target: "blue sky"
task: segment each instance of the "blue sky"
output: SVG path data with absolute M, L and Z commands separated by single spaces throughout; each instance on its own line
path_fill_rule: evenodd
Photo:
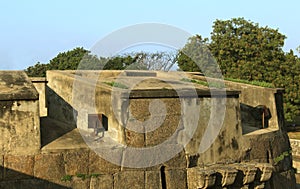
M 0 49 L 0 55 L 1 59 L 0 70 L 17 70 L 24 69 L 38 62 L 46 63 L 60 52 L 67 51 L 79 46 L 88 49 L 92 48 L 95 43 L 112 32 L 124 27 L 136 24 L 147 23 L 160 23 L 174 26 L 193 34 L 198 34 L 209 38 L 213 23 L 217 19 L 228 19 L 236 17 L 243 17 L 248 20 L 258 23 L 262 26 L 268 26 L 272 28 L 278 28 L 280 32 L 287 36 L 285 43 L 284 50 L 295 49 L 300 43 L 300 39 L 299 35 L 300 31 L 300 13 L 299 9 L 300 5 L 300 1 L 293 0 L 279 1 L 258 0 L 246 1 L 238 0 L 216 1 L 218 0 L 196 1 L 160 1 L 156 0 L 146 1 L 137 0 L 119 1 L 114 0 L 106 1 L 87 1 L 65 0 L 37 1 L 29 0 L 25 1 L 8 0 L 4 1 L 0 1 L 0 11 L 1 31 L 0 40 L 1 44 Z

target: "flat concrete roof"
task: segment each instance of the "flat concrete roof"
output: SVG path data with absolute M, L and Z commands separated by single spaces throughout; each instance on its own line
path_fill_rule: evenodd
M 51 70 L 46 72 L 48 73 L 57 74 L 63 77 L 76 78 L 75 80 L 71 80 L 69 81 L 82 83 L 85 86 L 91 84 L 106 90 L 119 92 L 120 98 L 165 98 L 188 97 L 195 97 L 196 94 L 200 97 L 238 97 L 240 93 L 240 91 L 224 88 L 210 88 L 204 85 L 184 81 L 184 79 L 188 79 L 191 73 L 179 72 L 148 71 L 124 70 L 126 71 L 114 70 L 79 70 L 75 71 L 65 70 L 63 71 Z
M 38 100 L 39 95 L 37 91 L 28 77 L 24 71 L 0 71 L 0 100 Z

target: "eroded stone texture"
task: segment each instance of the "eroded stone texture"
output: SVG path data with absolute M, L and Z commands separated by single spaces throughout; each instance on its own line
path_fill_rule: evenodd
M 110 173 L 112 174 L 117 172 L 120 171 L 120 167 L 119 166 L 112 163 L 104 159 L 96 153 L 94 151 L 90 151 L 89 156 L 89 172 L 90 174 L 97 173 Z M 121 162 L 121 156 L 120 158 L 120 164 Z
M 163 164 L 166 168 L 167 169 L 183 169 L 187 167 L 187 163 L 185 155 L 185 151 L 183 149 L 181 152 L 174 154 L 176 155 L 169 160 L 163 163 Z M 169 145 L 170 149 L 173 149 L 178 146 Z M 170 152 L 166 151 L 165 153 L 170 153 L 171 151 L 172 154 L 172 150 L 170 150 Z
M 34 165 L 34 156 L 20 156 L 8 155 L 4 157 L 4 168 L 5 166 L 4 173 L 4 178 L 5 180 L 18 179 L 31 178 L 34 174 L 34 169 L 33 171 Z
M 24 71 L 0 71 L 0 99 L 1 101 L 14 100 L 38 100 L 39 95 L 35 88 Z
M 73 178 L 71 186 L 72 189 L 81 189 L 88 188 L 86 189 L 90 188 L 90 181 L 89 179 L 85 179 L 74 177 L 76 178 Z
M 124 171 L 114 174 L 114 189 L 132 189 L 130 188 L 143 189 L 145 186 L 145 178 L 144 176 L 145 172 L 143 171 Z
M 169 170 L 165 170 L 166 184 L 167 188 L 187 188 L 188 184 L 187 183 L 187 174 L 185 169 L 171 169 Z
M 66 175 L 65 170 L 64 163 L 64 159 L 62 154 L 39 154 L 35 156 L 34 172 L 34 176 L 38 178 L 44 179 L 52 181 L 59 181 Z
M 2 139 L 0 142 L 0 153 L 3 154 L 26 155 L 30 155 L 38 153 L 40 146 L 40 129 L 39 110 L 38 93 L 28 78 L 25 72 L 17 71 L 0 71 L 0 132 Z
M 107 174 L 103 174 L 101 175 L 100 175 L 96 177 L 91 178 L 90 183 L 90 189 L 112 189 L 114 188 L 114 184 L 113 175 Z
M 145 174 L 145 179 L 146 177 L 145 184 L 145 189 L 161 189 L 162 187 L 162 181 L 161 172 L 159 171 L 146 171 Z
M 66 172 L 67 175 L 86 174 L 88 174 L 89 170 L 89 150 L 80 150 L 76 151 L 68 151 L 64 153 L 65 172 Z
M 132 131 L 128 129 L 125 129 L 125 140 L 126 144 L 130 147 L 144 147 L 145 145 L 145 134 L 143 133 L 139 133 Z
M 216 171 L 212 170 L 210 170 L 200 169 L 199 167 L 195 167 L 193 168 L 189 168 L 187 171 L 187 178 L 188 188 L 207 188 L 211 187 L 215 185 L 216 177 Z
M 176 130 L 181 127 L 181 116 L 172 116 L 166 115 L 166 117 L 163 122 L 159 126 L 156 130 L 146 133 L 146 146 L 154 146 L 160 144 L 164 142 L 168 142 L 173 135 L 177 136 Z M 156 124 L 154 120 L 153 124 Z M 174 143 L 174 140 L 171 141 Z M 159 119 L 161 118 L 156 118 Z

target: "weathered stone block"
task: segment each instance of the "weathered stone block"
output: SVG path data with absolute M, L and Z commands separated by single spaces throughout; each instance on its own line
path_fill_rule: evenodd
M 114 164 L 104 159 L 99 155 L 93 151 L 91 150 L 89 153 L 89 173 L 92 174 L 97 173 L 95 174 L 103 173 L 107 174 L 108 173 L 115 173 L 119 171 L 120 171 L 120 166 Z M 119 157 L 120 162 L 121 164 L 121 157 Z
M 113 189 L 114 185 L 113 187 L 114 180 L 113 182 L 113 175 L 105 174 L 101 175 L 100 175 L 96 177 L 92 177 L 90 181 L 90 189 Z
M 259 171 L 258 170 L 257 177 L 259 177 L 260 182 L 265 182 L 269 180 L 271 178 L 273 170 L 274 170 L 273 166 L 270 164 L 263 163 L 259 163 L 254 166 L 257 167 Z
M 89 150 L 80 150 L 76 151 L 67 151 L 62 155 L 64 155 L 65 171 L 67 175 L 75 175 L 79 173 L 84 174 L 88 174 L 89 152 Z
M 145 185 L 145 182 L 144 171 L 121 171 L 123 172 L 116 173 L 114 176 L 114 189 L 129 189 L 133 188 L 138 189 L 144 189 Z
M 240 165 L 236 165 L 236 169 L 242 172 L 243 176 L 243 184 L 245 185 L 253 182 L 255 178 L 258 167 L 257 169 L 254 165 L 250 164 L 238 164 Z
M 40 154 L 35 156 L 34 172 L 34 176 L 38 178 L 40 178 L 53 181 L 60 181 L 62 177 L 66 175 L 65 170 L 64 163 L 64 159 L 62 154 Z
M 20 100 L 16 101 L 12 100 L 13 101 L 0 101 L 0 110 L 1 108 L 0 117 L 0 131 L 2 138 L 0 152 L 5 154 L 24 155 L 28 155 L 35 154 L 39 151 L 40 147 L 40 136 L 39 119 L 38 100 Z
M 122 170 L 125 169 L 132 169 L 137 168 L 145 170 L 159 170 L 162 165 L 164 165 L 167 169 L 176 168 L 186 168 L 186 162 L 183 150 L 183 147 L 180 145 L 165 144 L 158 147 L 149 148 L 141 149 L 126 148 L 123 152 L 122 167 L 123 165 Z M 130 168 L 125 168 L 127 167 L 132 167 Z
M 143 121 L 147 120 L 150 116 L 157 116 L 172 115 L 176 115 L 180 116 L 181 114 L 181 103 L 182 105 L 180 98 L 168 98 L 162 99 L 156 98 L 158 99 L 132 99 L 130 100 L 129 109 L 132 116 L 133 117 L 138 120 Z
M 149 108 L 150 100 L 148 99 L 131 99 L 129 103 L 129 111 L 132 117 L 140 121 L 144 121 L 148 119 L 151 115 L 150 110 L 149 112 Z
M 130 146 L 131 147 L 144 147 L 145 145 L 145 137 L 144 133 L 139 133 L 125 129 L 125 137 L 126 145 Z
M 135 148 L 127 148 L 123 151 L 122 158 L 122 164 L 121 171 L 127 171 L 146 170 L 145 168 L 152 166 L 150 164 L 150 163 L 155 162 L 156 164 L 156 159 L 153 158 L 152 154 L 134 149 Z
M 74 177 L 71 183 L 71 188 L 74 189 L 83 189 L 88 188 L 86 189 L 90 188 L 89 183 L 90 185 L 90 179 L 84 179 L 75 177 L 75 179 Z
M 163 123 L 158 123 L 160 124 L 156 130 L 149 132 L 146 133 L 146 146 L 155 146 L 162 143 L 166 141 L 173 135 L 177 136 L 176 137 L 174 140 L 175 142 L 177 138 L 178 133 L 176 133 L 175 134 L 177 128 L 180 128 L 182 127 L 181 116 L 169 116 L 167 115 L 164 120 Z M 155 122 L 152 124 L 156 124 Z
M 166 166 L 166 169 L 183 169 L 187 168 L 187 162 L 184 150 L 182 150 L 182 151 L 176 154 L 175 155 L 174 157 L 166 162 L 162 163 Z M 175 146 L 169 145 L 171 149 L 173 149 L 172 147 L 176 146 L 174 145 Z M 167 151 L 166 153 L 168 153 Z
M 232 185 L 234 182 L 236 178 L 238 171 L 235 169 L 228 167 L 219 167 L 221 168 L 217 169 L 218 173 L 220 173 L 222 177 L 221 183 L 222 187 Z
M 0 144 L 0 151 L 2 154 L 25 155 L 32 155 L 38 153 L 40 147 L 39 106 L 38 97 L 38 93 L 33 85 L 28 78 L 25 72 L 19 71 L 1 71 L 0 76 L 0 133 L 2 137 Z
M 166 183 L 167 188 L 181 188 L 183 189 L 188 187 L 187 180 L 187 174 L 186 169 L 173 169 L 171 170 L 167 170 L 165 171 Z
M 33 171 L 34 165 L 34 156 L 20 156 L 6 155 L 8 156 L 4 156 L 4 178 L 5 180 L 9 180 L 11 179 L 16 180 L 20 179 L 29 178 L 33 177 L 34 173 Z
M 146 171 L 145 174 L 145 179 L 146 177 L 145 184 L 145 189 L 161 189 L 162 187 L 161 172 L 159 171 Z
M 204 170 L 198 167 L 193 167 L 195 168 L 188 168 L 187 171 L 187 178 L 188 188 L 207 188 L 211 187 L 215 185 L 216 177 L 216 172 L 212 170 Z

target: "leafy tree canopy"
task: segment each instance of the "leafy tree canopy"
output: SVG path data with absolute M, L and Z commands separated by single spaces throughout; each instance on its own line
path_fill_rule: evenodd
M 260 27 L 259 25 L 241 18 L 235 18 L 233 19 L 224 21 L 218 20 L 214 21 L 213 29 L 211 36 L 210 50 L 219 64 L 224 76 L 229 76 L 235 78 L 250 80 L 271 81 L 278 70 L 278 67 L 283 60 L 284 62 L 284 53 L 282 49 L 286 37 L 274 29 L 267 27 Z
M 186 45 L 180 50 L 178 58 L 178 64 L 180 68 L 185 71 L 200 71 L 208 76 L 213 76 L 205 73 L 201 68 L 208 69 L 204 65 L 209 65 L 207 60 L 213 61 L 207 58 L 211 54 L 215 59 L 218 64 L 223 75 L 228 78 L 241 79 L 252 81 L 260 81 L 272 83 L 275 87 L 284 87 L 286 92 L 284 96 L 285 116 L 287 120 L 292 120 L 296 115 L 300 115 L 300 62 L 298 57 L 294 55 L 293 50 L 286 54 L 282 48 L 286 37 L 277 30 L 272 28 L 259 26 L 259 24 L 248 21 L 243 18 L 234 18 L 230 20 L 216 20 L 213 25 L 213 30 L 211 34 L 211 41 L 204 39 L 199 35 L 191 37 Z M 204 51 L 201 46 L 207 46 L 210 52 Z
M 39 62 L 35 65 L 29 67 L 25 70 L 29 76 L 34 77 L 45 77 L 47 70 L 107 70 L 122 70 L 126 69 L 137 70 L 162 70 L 167 71 L 171 69 L 176 63 L 177 59 L 177 54 L 174 53 L 162 52 L 151 53 L 147 52 L 137 52 L 129 54 L 123 55 L 118 55 L 110 58 L 104 57 L 99 57 L 95 55 L 91 54 L 91 52 L 81 47 L 78 47 L 74 49 L 66 52 L 60 53 L 46 64 L 42 64 Z
M 45 77 L 47 69 L 48 70 L 73 70 L 77 69 L 83 57 L 85 61 L 90 62 L 94 62 L 90 60 L 96 59 L 96 63 L 99 60 L 94 57 L 95 56 L 89 55 L 88 56 L 89 51 L 81 47 L 81 48 L 78 47 L 74 49 L 66 52 L 60 53 L 55 57 L 47 64 L 41 64 L 39 61 L 36 65 L 28 67 L 25 71 L 27 72 L 28 76 L 35 77 Z

